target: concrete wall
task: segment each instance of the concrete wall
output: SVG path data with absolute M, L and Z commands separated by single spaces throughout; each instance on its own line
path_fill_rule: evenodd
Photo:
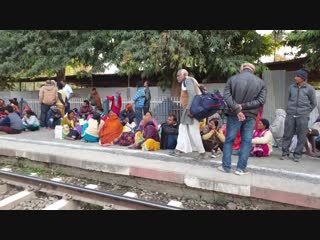
M 38 99 L 39 93 L 39 91 L 0 91 L 0 98 L 1 98 L 7 101 L 11 98 L 15 97 L 19 99 L 22 98 L 27 99 L 25 100 L 32 99 Z M 99 93 L 101 98 L 102 98 L 108 95 L 114 95 L 117 90 L 120 90 L 122 95 L 123 99 L 127 99 L 128 95 L 131 100 L 133 96 L 134 96 L 137 90 L 137 88 L 129 87 L 131 88 L 96 88 Z M 158 87 L 150 87 L 150 89 L 152 97 L 157 98 L 170 97 L 170 90 L 163 91 Z M 86 98 L 90 92 L 91 88 L 84 88 L 80 89 L 74 89 L 74 93 L 78 96 L 82 98 Z

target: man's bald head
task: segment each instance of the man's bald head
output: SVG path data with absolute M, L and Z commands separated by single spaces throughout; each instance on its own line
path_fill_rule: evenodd
M 180 69 L 177 74 L 181 74 L 185 76 L 188 76 L 188 71 L 185 69 Z
M 184 69 L 180 69 L 177 73 L 177 79 L 180 84 L 188 75 L 188 71 Z

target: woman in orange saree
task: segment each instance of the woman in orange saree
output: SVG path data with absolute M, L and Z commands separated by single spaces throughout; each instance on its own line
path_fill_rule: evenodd
M 112 111 L 110 111 L 108 115 L 108 119 L 106 121 L 99 134 L 100 138 L 99 144 L 103 146 L 109 146 L 114 144 L 122 134 L 123 127 L 117 115 Z

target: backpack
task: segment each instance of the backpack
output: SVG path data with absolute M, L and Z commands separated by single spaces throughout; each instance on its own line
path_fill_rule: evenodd
M 213 93 L 207 92 L 209 93 L 204 92 L 203 88 L 198 86 L 201 92 L 201 95 L 195 95 L 194 99 L 193 99 L 190 111 L 194 118 L 195 118 L 199 121 L 212 115 L 217 111 L 224 108 L 225 104 L 225 103 L 222 96 L 218 90 Z

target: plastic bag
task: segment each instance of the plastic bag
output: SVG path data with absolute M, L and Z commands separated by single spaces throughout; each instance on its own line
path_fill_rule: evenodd
M 63 127 L 61 125 L 57 125 L 55 128 L 54 135 L 56 140 L 57 139 L 63 139 Z

